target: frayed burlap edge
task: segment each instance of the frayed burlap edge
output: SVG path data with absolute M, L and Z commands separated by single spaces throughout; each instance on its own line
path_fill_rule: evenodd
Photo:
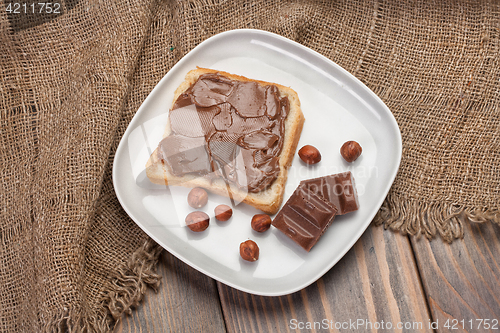
M 116 269 L 111 277 L 109 282 L 102 288 L 103 292 L 101 299 L 101 308 L 93 314 L 87 313 L 84 306 L 73 309 L 63 308 L 61 312 L 47 321 L 43 331 L 48 332 L 104 332 L 111 331 L 119 323 L 123 313 L 132 314 L 132 308 L 138 305 L 141 301 L 148 287 L 151 287 L 156 292 L 160 284 L 161 276 L 156 273 L 157 262 L 162 251 L 162 247 L 158 245 L 152 240 L 148 239 L 140 248 L 136 250 L 128 261 Z
M 159 286 L 161 278 L 155 271 L 159 257 L 163 248 L 157 244 L 152 239 L 148 239 L 143 246 L 134 253 L 126 265 L 118 269 L 117 274 L 110 282 L 105 290 L 109 290 L 102 300 L 106 305 L 113 319 L 118 323 L 123 313 L 131 314 L 132 308 L 138 305 L 146 291 L 147 287 L 152 287 L 156 292 Z
M 464 234 L 464 223 L 468 221 L 482 223 L 490 221 L 500 226 L 500 210 L 497 208 L 492 209 L 484 208 L 474 208 L 446 202 L 438 202 L 428 203 L 416 200 L 397 197 L 389 195 L 384 202 L 374 219 L 374 225 L 383 225 L 385 229 L 389 229 L 420 238 L 423 234 L 427 239 L 433 239 L 438 233 L 445 242 L 450 243 L 455 239 L 463 238 Z

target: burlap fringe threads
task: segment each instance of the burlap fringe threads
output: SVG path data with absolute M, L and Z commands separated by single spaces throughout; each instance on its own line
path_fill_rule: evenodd
M 92 314 L 86 313 L 85 306 L 73 309 L 63 308 L 62 314 L 47 321 L 43 331 L 48 332 L 58 332 L 62 333 L 99 332 L 105 332 L 113 330 L 119 322 L 123 313 L 132 314 L 132 308 L 138 305 L 141 301 L 148 287 L 152 287 L 156 292 L 159 286 L 161 278 L 155 271 L 159 257 L 163 249 L 152 240 L 148 239 L 132 256 L 125 264 L 117 268 L 108 285 L 102 289 L 108 291 L 102 296 L 101 305 L 103 310 Z
M 500 211 L 498 208 L 492 209 L 473 209 L 455 204 L 443 202 L 427 203 L 414 200 L 405 200 L 401 198 L 390 195 L 388 195 L 374 220 L 375 225 L 384 225 L 384 228 L 393 230 L 419 238 L 423 235 L 430 240 L 438 233 L 446 243 L 451 243 L 454 239 L 463 238 L 464 234 L 463 226 L 466 221 L 481 223 L 490 221 L 500 226 Z

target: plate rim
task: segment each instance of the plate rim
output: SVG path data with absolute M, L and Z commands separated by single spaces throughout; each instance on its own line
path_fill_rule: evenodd
M 141 104 L 128 125 L 122 137 L 116 150 L 113 160 L 112 177 L 115 193 L 120 204 L 129 217 L 151 238 L 171 254 L 186 264 L 206 275 L 224 284 L 247 293 L 262 296 L 281 296 L 290 294 L 298 291 L 314 283 L 340 261 L 345 255 L 361 237 L 369 226 L 382 205 L 395 180 L 401 163 L 402 151 L 402 141 L 401 132 L 394 115 L 384 102 L 367 86 L 352 74 L 336 63 L 318 52 L 283 36 L 263 30 L 255 29 L 235 29 L 219 33 L 204 40 L 187 53 L 176 63 L 172 67 L 155 86 Z M 320 59 L 328 65 L 334 67 L 341 72 L 352 81 L 355 85 L 360 87 L 374 99 L 382 108 L 387 113 L 391 128 L 396 131 L 395 133 L 397 140 L 395 149 L 396 157 L 396 162 L 389 178 L 390 180 L 387 184 L 376 206 L 378 207 L 370 216 L 362 227 L 357 231 L 348 244 L 340 253 L 337 260 L 333 260 L 327 265 L 317 271 L 313 278 L 301 284 L 289 289 L 270 292 L 264 292 L 241 286 L 235 283 L 222 278 L 189 261 L 189 260 L 160 240 L 139 221 L 128 208 L 117 189 L 118 174 L 118 166 L 116 162 L 120 158 L 130 132 L 144 105 L 156 94 L 156 90 L 160 90 L 163 82 L 169 79 L 169 74 L 189 60 L 189 55 L 208 44 L 221 39 L 230 37 L 239 34 L 253 34 L 270 38 L 274 38 L 298 48 Z

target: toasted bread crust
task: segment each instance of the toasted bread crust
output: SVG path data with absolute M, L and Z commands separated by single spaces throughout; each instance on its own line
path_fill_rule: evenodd
M 297 94 L 293 89 L 279 84 L 256 80 L 249 79 L 245 77 L 211 69 L 201 68 L 197 68 L 187 73 L 185 79 L 177 89 L 174 94 L 173 105 L 179 96 L 193 84 L 195 83 L 199 76 L 209 73 L 217 73 L 233 80 L 248 82 L 256 82 L 262 86 L 273 85 L 277 86 L 280 92 L 281 96 L 286 96 L 289 100 L 290 110 L 285 121 L 284 143 L 279 159 L 280 172 L 270 187 L 262 191 L 255 193 L 248 193 L 237 188 L 236 185 L 226 184 L 222 179 L 218 179 L 212 182 L 205 178 L 197 177 L 190 175 L 185 175 L 181 177 L 177 177 L 170 173 L 168 167 L 158 158 L 157 149 L 153 152 L 146 165 L 146 173 L 151 182 L 164 185 L 177 185 L 191 188 L 194 187 L 202 187 L 213 193 L 227 197 L 231 197 L 236 201 L 241 201 L 250 205 L 268 214 L 273 214 L 277 212 L 283 200 L 285 184 L 287 179 L 288 169 L 292 162 L 298 144 L 304 121 L 305 120 L 300 107 L 300 102 Z M 168 123 L 163 137 L 170 135 L 170 127 Z

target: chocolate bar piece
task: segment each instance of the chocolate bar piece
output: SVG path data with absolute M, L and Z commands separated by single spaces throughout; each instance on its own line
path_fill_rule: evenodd
M 337 214 L 341 215 L 358 210 L 359 208 L 359 203 L 354 180 L 351 171 L 302 181 L 301 180 L 299 187 L 305 188 L 313 192 L 333 204 L 338 210 Z
M 272 225 L 284 233 L 308 252 L 316 243 L 329 226 L 337 213 L 337 208 L 308 189 L 299 186 L 288 200 L 274 219 Z

